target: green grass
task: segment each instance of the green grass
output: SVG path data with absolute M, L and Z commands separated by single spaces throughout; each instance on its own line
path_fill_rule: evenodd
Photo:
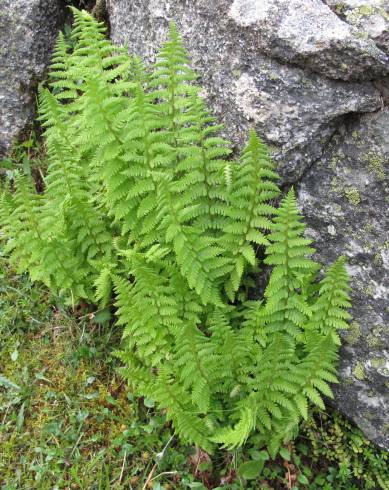
M 147 477 L 154 463 L 155 454 L 161 451 L 172 435 L 162 415 L 134 400 L 115 371 L 115 363 L 109 354 L 120 339 L 120 332 L 114 327 L 95 324 L 87 313 L 78 318 L 54 304 L 45 290 L 32 286 L 27 279 L 8 270 L 2 257 L 0 273 L 1 286 L 0 307 L 1 322 L 0 333 L 0 443 L 1 447 L 0 480 L 3 489 L 26 488 L 48 489 L 57 488 L 103 489 L 112 488 L 138 488 Z M 169 463 L 180 469 L 187 462 L 184 451 L 170 455 Z M 163 461 L 159 469 L 165 470 Z
M 45 288 L 31 284 L 26 276 L 16 274 L 7 264 L 7 259 L 0 254 L 0 485 L 1 490 L 106 489 L 197 489 L 216 488 L 232 490 L 245 489 L 296 489 L 323 490 L 389 489 L 388 454 L 374 447 L 359 430 L 338 414 L 316 414 L 302 428 L 299 438 L 287 447 L 276 461 L 270 461 L 265 453 L 259 449 L 253 436 L 244 451 L 233 453 L 224 451 L 211 456 L 193 448 L 180 445 L 163 413 L 155 409 L 152 400 L 139 400 L 134 398 L 116 371 L 118 361 L 110 354 L 120 343 L 121 331 L 103 315 L 94 315 L 83 305 L 71 311 L 58 304 Z

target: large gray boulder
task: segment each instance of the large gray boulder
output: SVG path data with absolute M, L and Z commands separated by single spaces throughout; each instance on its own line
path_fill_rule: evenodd
M 358 35 L 364 39 L 372 39 L 381 50 L 389 54 L 389 2 L 386 0 L 325 0 L 325 3 L 343 20 L 352 26 L 358 31 Z
M 1 68 L 0 83 L 0 158 L 11 148 L 13 142 L 31 119 L 34 113 L 36 90 L 37 85 L 42 79 L 57 35 L 63 23 L 65 4 L 62 0 L 1 0 L 0 13 L 0 64 Z
M 389 398 L 389 344 L 387 323 L 388 293 L 388 224 L 385 220 L 388 195 L 387 161 L 389 157 L 389 115 L 384 106 L 387 101 L 389 63 L 383 35 L 364 34 L 336 10 L 329 0 L 190 0 L 107 0 L 112 39 L 116 43 L 129 46 L 131 52 L 140 54 L 148 61 L 153 61 L 159 46 L 166 37 L 170 19 L 175 21 L 182 35 L 212 110 L 224 121 L 227 134 L 237 149 L 241 148 L 252 125 L 272 148 L 284 183 L 296 183 L 301 207 L 307 217 L 310 232 L 316 240 L 319 258 L 330 264 L 340 253 L 348 256 L 354 299 L 352 328 L 347 334 L 341 357 L 341 385 L 337 388 L 335 405 L 356 421 L 372 440 L 389 449 L 388 416 Z M 360 0 L 346 0 L 351 6 Z
M 389 108 L 379 112 L 354 118 L 339 128 L 332 138 L 322 157 L 302 178 L 299 188 L 299 201 L 309 227 L 308 233 L 314 238 L 319 258 L 326 263 L 333 261 L 335 256 L 346 255 L 353 288 L 353 321 L 350 329 L 345 333 L 340 365 L 342 384 L 336 387 L 336 402 L 345 413 L 352 416 L 369 437 L 389 449 L 389 216 L 388 212 L 389 194 L 388 164 L 389 160 Z
M 263 13 L 260 22 L 248 22 L 251 14 L 255 20 L 259 15 L 257 10 L 263 10 L 264 0 L 246 0 L 238 9 L 236 0 L 221 0 L 210 2 L 203 0 L 194 0 L 188 3 L 178 1 L 108 0 L 112 39 L 115 43 L 122 44 L 128 43 L 132 52 L 137 53 L 149 60 L 153 60 L 160 44 L 166 37 L 169 20 L 174 19 L 184 38 L 194 66 L 201 76 L 200 82 L 205 89 L 212 109 L 225 123 L 228 135 L 239 148 L 244 144 L 248 127 L 255 126 L 260 134 L 272 146 L 285 181 L 294 182 L 320 156 L 326 143 L 342 117 L 351 113 L 377 110 L 381 104 L 381 95 L 370 82 L 347 82 L 328 78 L 325 67 L 331 72 L 332 61 L 327 63 L 329 46 L 335 41 L 331 38 L 326 40 L 327 53 L 322 59 L 324 76 L 299 66 L 279 61 L 288 59 L 293 45 L 297 56 L 302 54 L 302 47 L 289 41 L 290 49 L 283 50 L 276 25 L 274 9 L 267 9 L 269 26 Z M 344 24 L 349 36 L 349 26 L 341 21 L 328 7 L 324 6 L 327 16 L 335 25 Z M 344 48 L 344 60 L 351 72 L 357 64 L 349 59 L 349 49 Z M 389 63 L 383 65 L 381 52 L 374 66 L 377 71 L 388 70 Z M 279 18 L 289 6 L 289 0 L 279 1 Z M 314 60 L 313 42 L 309 52 L 309 59 Z M 360 51 L 361 60 L 367 60 L 366 71 L 372 59 L 364 58 Z M 323 48 L 317 47 L 316 54 L 320 57 Z M 340 65 L 340 44 L 336 56 Z M 275 30 L 273 39 L 270 30 L 271 24 Z M 297 17 L 287 22 L 299 23 Z M 333 30 L 329 29 L 325 32 L 330 36 Z M 276 59 L 269 57 L 275 51 Z M 299 30 L 295 36 L 300 37 Z
M 322 0 L 234 0 L 229 7 L 228 16 L 239 26 L 249 28 L 246 33 L 246 38 L 259 50 L 282 61 L 299 65 L 330 77 L 347 80 L 354 79 L 367 79 L 388 74 L 388 58 L 371 39 L 359 36 L 348 23 L 344 22 L 332 12 Z

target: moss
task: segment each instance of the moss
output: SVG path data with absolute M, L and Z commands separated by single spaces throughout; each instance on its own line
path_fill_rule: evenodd
M 309 79 L 308 78 L 304 78 L 300 83 L 304 86 L 309 88 L 313 86 L 313 82 Z
M 268 151 L 270 155 L 275 155 L 280 152 L 280 148 L 278 146 L 274 145 L 269 145 L 268 147 Z
M 380 348 L 384 346 L 384 344 L 381 338 L 381 334 L 385 332 L 386 328 L 382 325 L 375 325 L 370 334 L 367 336 L 366 341 L 367 345 L 371 348 Z
M 375 228 L 371 223 L 367 223 L 365 227 L 364 228 L 365 232 L 368 233 L 374 232 Z
M 345 341 L 350 345 L 354 345 L 359 339 L 361 335 L 361 327 L 359 323 L 355 321 L 354 321 L 350 324 Z
M 272 72 L 271 72 L 267 75 L 269 75 L 269 79 L 274 81 L 275 80 L 279 80 L 280 78 L 276 73 Z
M 376 369 L 382 367 L 386 364 L 386 362 L 385 358 L 373 358 L 372 360 L 371 358 L 371 363 L 372 367 Z
M 340 214 L 342 212 L 342 208 L 341 205 L 340 205 L 336 203 L 334 203 L 333 206 L 334 212 L 338 214 Z
M 369 285 L 364 288 L 363 289 L 364 293 L 368 296 L 373 296 L 374 292 L 374 289 L 372 285 Z M 367 248 L 367 251 L 370 251 L 370 248 Z
M 330 164 L 331 165 L 329 165 L 331 169 L 335 170 L 339 162 L 339 159 L 335 156 L 334 155 L 331 159 Z
M 106 0 L 97 0 L 95 5 L 92 10 L 92 15 L 100 22 L 104 22 L 107 17 L 107 13 L 108 15 L 106 4 Z
M 363 158 L 363 159 L 368 165 L 369 170 L 380 180 L 384 180 L 385 178 L 384 160 L 382 156 L 375 152 L 370 152 L 366 153 Z
M 359 16 L 364 17 L 373 15 L 375 13 L 375 9 L 371 6 L 366 4 L 367 5 L 363 5 L 356 9 Z
M 338 15 L 342 15 L 345 11 L 346 9 L 346 5 L 344 3 L 340 2 L 338 2 L 335 6 L 335 11 Z
M 373 7 L 371 5 L 365 4 L 354 9 L 350 12 L 347 13 L 347 21 L 353 24 L 361 24 L 361 23 L 364 18 L 372 16 L 377 10 Z
M 378 337 L 373 334 L 369 334 L 366 339 L 366 342 L 369 347 L 373 348 L 377 348 L 382 346 L 383 344 L 382 340 Z
M 364 411 L 362 414 L 364 419 L 368 420 L 369 421 L 373 421 L 375 418 L 375 414 L 370 411 Z M 375 394 L 373 391 L 370 391 L 368 394 L 368 395 L 370 398 L 374 398 Z
M 357 188 L 355 187 L 350 187 L 344 191 L 347 199 L 348 199 L 349 202 L 355 206 L 359 205 L 361 200 L 359 192 Z
M 340 194 L 342 191 L 342 187 L 337 178 L 335 177 L 334 176 L 331 180 L 331 189 L 330 187 L 331 192 L 332 192 L 336 194 Z
M 365 371 L 364 366 L 362 362 L 357 362 L 353 370 L 353 374 L 356 379 L 362 381 L 360 380 L 364 380 L 366 375 L 365 376 Z
M 374 256 L 374 258 L 373 260 L 375 265 L 379 265 L 379 266 L 383 264 L 383 262 L 382 257 L 380 252 L 376 252 Z

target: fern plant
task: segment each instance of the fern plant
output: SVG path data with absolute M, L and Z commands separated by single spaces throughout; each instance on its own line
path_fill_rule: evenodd
M 276 183 L 278 177 L 265 145 L 252 130 L 238 163 L 231 160 L 229 142 L 220 136 L 222 128 L 210 114 L 202 99 L 180 37 L 173 24 L 155 64 L 146 70 L 139 58 L 131 57 L 105 39 L 104 27 L 86 13 L 74 9 L 75 23 L 71 50 L 61 35 L 54 54 L 49 89 L 40 89 L 40 110 L 49 161 L 44 193 L 36 194 L 33 184 L 20 174 L 2 196 L 3 232 L 11 260 L 37 280 L 43 281 L 57 291 L 66 290 L 72 301 L 83 299 L 108 304 L 113 295 L 118 325 L 123 327 L 123 347 L 117 354 L 123 362 L 122 373 L 136 394 L 153 399 L 167 414 L 180 437 L 212 453 L 217 444 L 230 449 L 243 445 L 250 434 L 257 431 L 260 442 L 275 455 L 280 445 L 294 435 L 300 420 L 307 417 L 309 403 L 323 407 L 322 395 L 333 396 L 328 383 L 336 382 L 336 361 L 339 342 L 338 330 L 348 327 L 349 288 L 343 257 L 320 276 L 321 266 L 312 259 L 311 241 L 304 236 L 304 224 L 292 189 L 275 207 L 280 191 Z M 259 270 L 258 250 L 271 270 L 268 285 L 261 300 L 249 301 L 247 293 L 250 275 Z

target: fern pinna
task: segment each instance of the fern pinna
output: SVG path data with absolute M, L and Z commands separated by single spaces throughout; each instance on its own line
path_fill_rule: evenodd
M 116 307 L 117 324 L 124 326 L 123 347 L 117 354 L 123 362 L 122 372 L 136 394 L 153 399 L 167 414 L 180 437 L 212 453 L 217 444 L 230 449 L 241 446 L 251 434 L 274 455 L 282 443 L 293 436 L 301 418 L 307 418 L 309 402 L 323 407 L 322 395 L 332 396 L 329 383 L 336 382 L 335 367 L 339 342 L 338 330 L 348 327 L 349 287 L 342 257 L 322 275 L 319 266 L 312 258 L 311 241 L 304 236 L 304 224 L 292 189 L 275 208 L 280 191 L 276 184 L 278 177 L 265 145 L 252 130 L 238 163 L 231 160 L 229 143 L 220 135 L 222 127 L 211 116 L 201 98 L 180 37 L 173 24 L 154 65 L 146 70 L 141 61 L 111 44 L 104 36 L 104 27 L 86 13 L 74 9 L 75 23 L 71 46 L 60 36 L 52 63 L 50 89 L 40 90 L 40 117 L 44 127 L 49 163 L 44 192 L 38 195 L 28 178 L 16 174 L 11 190 L 4 191 L 1 208 L 6 249 L 16 265 L 58 291 L 64 291 L 74 302 L 81 298 L 109 305 L 112 297 Z M 272 271 L 262 299 L 249 302 L 247 292 L 248 277 L 258 269 L 258 249 Z

